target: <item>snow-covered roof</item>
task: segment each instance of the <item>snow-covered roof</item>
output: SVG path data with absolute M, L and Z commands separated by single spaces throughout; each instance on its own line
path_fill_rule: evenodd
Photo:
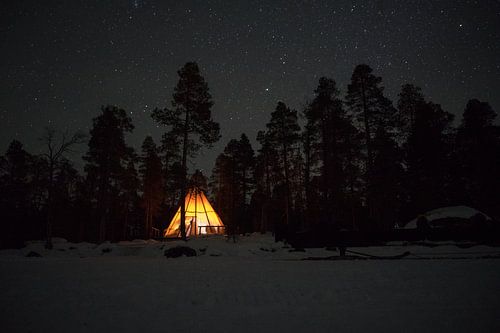
M 466 206 L 452 206 L 448 207 L 444 207 L 432 210 L 425 213 L 421 216 L 425 216 L 428 221 L 431 222 L 435 220 L 446 218 L 458 218 L 469 219 L 478 213 L 484 215 L 487 220 L 491 220 L 491 218 L 482 212 L 470 207 Z M 417 228 L 417 217 L 406 224 L 404 228 L 407 229 L 413 229 Z

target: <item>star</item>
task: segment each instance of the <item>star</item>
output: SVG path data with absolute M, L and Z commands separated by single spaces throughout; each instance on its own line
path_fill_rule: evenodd
M 498 113 L 500 109 L 500 95 L 494 93 L 500 68 L 497 60 L 500 48 L 496 14 L 500 12 L 500 3 L 496 0 L 484 0 L 479 7 L 475 1 L 437 2 L 378 0 L 372 6 L 360 1 L 327 2 L 313 1 L 306 5 L 296 2 L 283 2 L 279 7 L 262 1 L 256 6 L 225 5 L 216 1 L 201 2 L 186 0 L 180 6 L 170 6 L 157 1 L 127 0 L 121 6 L 113 2 L 87 1 L 74 3 L 66 2 L 46 10 L 30 8 L 29 3 L 10 0 L 11 5 L 6 12 L 9 18 L 2 33 L 11 43 L 9 50 L 0 54 L 5 74 L 0 79 L 2 87 L 9 87 L 13 92 L 3 96 L 0 114 L 11 122 L 0 134 L 0 145 L 5 148 L 16 132 L 27 146 L 36 144 L 44 123 L 52 119 L 56 127 L 71 124 L 71 130 L 87 129 L 100 111 L 100 105 L 115 104 L 133 114 L 135 129 L 127 140 L 138 150 L 147 132 L 157 140 L 166 129 L 155 125 L 149 114 L 152 109 L 169 107 L 179 68 L 187 61 L 197 60 L 214 99 L 213 116 L 220 122 L 229 121 L 226 110 L 258 110 L 251 121 L 238 121 L 234 113 L 232 126 L 221 125 L 222 137 L 197 165 L 208 170 L 229 139 L 239 137 L 243 131 L 254 144 L 257 131 L 264 129 L 275 106 L 275 97 L 283 100 L 287 105 L 300 111 L 305 101 L 312 97 L 320 76 L 332 77 L 337 83 L 343 98 L 354 67 L 362 62 L 370 65 L 381 78 L 388 94 L 395 105 L 401 84 L 412 83 L 425 89 L 424 93 L 459 118 L 469 97 L 483 96 Z M 31 106 L 22 117 L 17 117 L 19 106 L 27 102 Z M 79 16 L 68 15 L 77 11 Z

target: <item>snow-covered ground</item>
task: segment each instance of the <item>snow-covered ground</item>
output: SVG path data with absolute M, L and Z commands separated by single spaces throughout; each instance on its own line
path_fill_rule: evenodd
M 44 251 L 42 242 L 31 242 L 25 249 L 0 251 L 0 316 L 2 332 L 224 332 L 228 331 L 261 332 L 403 331 L 409 332 L 500 332 L 500 258 L 500 248 L 481 245 L 441 243 L 434 247 L 395 243 L 385 247 L 355 248 L 349 250 L 377 255 L 392 255 L 410 251 L 412 255 L 400 260 L 300 260 L 304 258 L 338 256 L 337 252 L 324 249 L 309 249 L 305 252 L 292 252 L 284 243 L 274 243 L 270 235 L 254 235 L 250 237 L 241 237 L 237 243 L 228 242 L 222 237 L 195 239 L 186 242 L 133 241 L 114 244 L 73 244 L 57 239 L 54 250 Z M 198 251 L 198 257 L 164 258 L 164 249 L 180 244 L 187 245 Z M 25 257 L 30 252 L 38 252 L 43 257 Z

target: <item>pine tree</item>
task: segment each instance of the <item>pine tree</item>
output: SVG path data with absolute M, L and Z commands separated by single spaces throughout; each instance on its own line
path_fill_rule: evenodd
M 392 229 L 398 219 L 398 214 L 402 204 L 402 190 L 403 172 L 402 159 L 403 161 L 402 151 L 391 134 L 385 131 L 383 127 L 378 127 L 373 141 L 375 154 L 373 165 L 373 177 L 370 186 L 374 187 L 369 191 L 372 193 L 373 209 L 374 213 L 373 218 L 375 225 L 370 226 L 371 228 L 375 227 L 379 229 L 388 230 Z
M 473 100 L 469 100 L 467 104 L 463 114 L 463 118 L 461 123 L 460 128 L 471 131 L 474 134 L 480 134 L 480 132 L 486 128 L 494 131 L 499 126 L 493 125 L 497 115 L 496 113 L 487 102 L 482 102 L 476 99 L 471 99 Z
M 413 218 L 416 213 L 422 213 L 415 210 L 417 206 L 413 201 L 417 192 L 415 188 L 417 184 L 412 178 L 412 176 L 407 169 L 415 169 L 415 166 L 409 168 L 409 164 L 416 163 L 417 157 L 413 155 L 416 151 L 414 145 L 415 141 L 414 136 L 419 133 L 415 133 L 417 117 L 421 118 L 421 114 L 425 114 L 428 107 L 427 102 L 421 91 L 421 88 L 408 83 L 401 86 L 401 90 L 398 95 L 397 110 L 397 134 L 402 148 L 403 158 L 403 164 L 406 169 L 403 176 L 401 196 L 403 208 L 399 217 L 405 220 Z M 408 144 L 409 140 L 413 143 Z
M 204 192 L 208 191 L 208 180 L 201 170 L 195 170 L 195 171 L 189 180 L 188 188 L 197 188 Z
M 52 193 L 51 195 L 53 203 L 57 203 L 56 207 L 52 212 L 53 234 L 67 239 L 72 241 L 76 241 L 77 225 L 74 220 L 75 205 L 77 194 L 76 188 L 78 183 L 81 179 L 81 177 L 71 162 L 67 158 L 63 158 L 58 161 L 57 169 L 53 178 Z
M 242 231 L 251 231 L 250 222 L 251 220 L 247 201 L 253 181 L 254 152 L 246 135 L 242 134 L 239 140 L 233 139 L 229 141 L 225 148 L 223 153 L 218 156 L 216 160 L 216 164 L 212 172 L 211 188 L 215 198 L 216 205 L 223 217 L 226 225 L 228 234 L 233 235 Z
M 182 181 L 182 172 L 179 172 L 181 159 L 180 152 L 180 137 L 172 131 L 170 131 L 163 134 L 161 141 L 160 151 L 163 164 L 163 190 L 164 194 L 163 201 L 163 206 L 166 211 L 166 215 L 170 215 L 173 210 L 177 208 L 177 203 L 180 197 L 180 189 Z
M 125 133 L 132 132 L 134 127 L 131 120 L 127 115 L 125 111 L 115 106 L 107 106 L 101 108 L 101 114 L 93 119 L 93 126 L 90 132 L 89 148 L 84 158 L 87 163 L 84 168 L 87 174 L 89 184 L 92 184 L 94 198 L 97 203 L 98 229 L 98 240 L 101 242 L 108 238 L 107 230 L 111 221 L 113 210 L 116 206 L 117 198 L 120 191 L 119 187 L 125 166 L 133 154 L 133 149 L 128 146 L 125 142 Z
M 267 131 L 266 135 L 269 143 L 274 150 L 279 152 L 280 166 L 280 172 L 283 178 L 283 191 L 285 211 L 285 224 L 288 225 L 290 220 L 291 197 L 290 188 L 290 162 L 293 151 L 297 146 L 300 137 L 299 134 L 300 129 L 298 122 L 297 111 L 291 110 L 282 102 L 278 102 L 275 111 L 271 113 L 271 119 L 267 125 Z
M 364 135 L 365 139 L 364 145 L 367 152 L 367 167 L 369 170 L 373 159 L 373 153 L 372 142 L 377 126 L 391 126 L 391 121 L 395 111 L 392 107 L 391 103 L 383 94 L 383 87 L 381 86 L 382 78 L 372 74 L 372 69 L 367 65 L 362 64 L 357 66 L 354 71 L 351 78 L 351 82 L 348 86 L 348 92 L 346 98 L 346 103 L 350 111 L 361 125 L 361 130 Z
M 262 232 L 269 231 L 272 227 L 269 222 L 271 220 L 270 215 L 272 207 L 271 198 L 272 190 L 277 183 L 277 178 L 275 175 L 279 173 L 278 162 L 276 158 L 277 153 L 271 145 L 269 137 L 265 131 L 259 131 L 257 135 L 257 140 L 260 144 L 260 148 L 255 159 L 254 176 L 255 191 L 252 196 L 251 205 L 254 218 L 254 228 Z
M 225 213 L 227 203 L 231 202 L 230 192 L 228 188 L 228 184 L 230 183 L 229 177 L 230 177 L 228 165 L 228 157 L 223 153 L 217 156 L 215 163 L 210 179 L 209 186 L 210 192 L 212 195 L 212 200 L 214 204 L 215 210 L 222 216 L 222 220 L 224 221 L 228 220 L 226 212 Z
M 88 241 L 92 241 L 96 239 L 97 232 L 96 228 L 96 223 L 92 223 L 95 219 L 96 209 L 94 199 L 95 201 L 95 195 L 94 191 L 96 187 L 91 177 L 81 177 L 76 184 L 75 195 L 75 204 L 74 217 L 76 226 L 75 235 L 77 242 Z
M 0 248 L 11 247 L 19 247 L 23 245 L 23 241 L 26 236 L 28 228 L 33 226 L 26 225 L 30 216 L 29 212 L 33 209 L 31 203 L 33 191 L 33 185 L 31 181 L 31 173 L 33 158 L 24 148 L 22 143 L 14 139 L 9 145 L 5 155 L 0 157 L 0 225 L 2 229 L 2 233 L 0 233 Z M 42 235 L 28 235 L 38 237 Z
M 410 84 L 405 84 L 401 87 L 401 91 L 398 95 L 399 97 L 397 105 L 397 124 L 399 131 L 399 133 L 403 140 L 407 140 L 407 139 L 415 125 L 415 120 L 420 109 L 425 106 L 425 102 L 424 97 L 421 92 L 421 88 Z
M 145 239 L 151 238 L 154 219 L 158 213 L 162 200 L 162 165 L 160 157 L 158 155 L 158 149 L 151 136 L 147 136 L 142 145 L 142 154 L 140 160 L 141 163 L 139 168 L 142 181 L 142 205 L 145 213 L 144 234 Z
M 139 224 L 136 216 L 140 206 L 140 200 L 138 192 L 141 186 L 138 173 L 135 164 L 135 158 L 131 158 L 127 162 L 126 168 L 121 179 L 121 187 L 122 189 L 120 202 L 122 207 L 123 220 L 122 239 L 127 239 L 131 236 L 137 236 L 139 228 L 144 226 Z
M 451 123 L 453 119 L 453 115 L 445 111 L 437 104 L 431 102 L 427 102 L 421 106 L 415 116 L 415 122 L 412 130 L 404 147 L 405 153 L 405 163 L 407 167 L 406 182 L 409 198 L 409 213 L 413 215 L 421 213 L 431 209 L 436 208 L 449 203 L 447 191 L 447 179 L 450 168 L 449 163 L 449 159 L 451 151 Z
M 250 192 L 253 186 L 253 171 L 255 162 L 254 151 L 248 138 L 245 133 L 242 133 L 238 142 L 239 149 L 238 154 L 239 166 L 241 170 L 240 178 L 242 196 L 241 203 L 246 208 Z
M 312 180 L 315 169 L 314 167 L 318 161 L 314 142 L 315 143 L 318 138 L 318 133 L 313 125 L 308 121 L 304 127 L 301 137 L 302 146 L 302 150 L 304 154 L 304 181 L 305 203 L 305 218 L 307 223 L 318 219 L 312 217 L 313 207 L 313 193 L 314 189 Z M 304 113 L 305 114 L 309 113 L 308 112 L 307 108 Z
M 344 213 L 344 207 L 350 182 L 349 173 L 353 171 L 347 169 L 351 167 L 353 158 L 352 151 L 360 147 L 356 139 L 358 133 L 351 120 L 344 110 L 335 81 L 328 78 L 322 77 L 315 92 L 316 96 L 305 111 L 307 122 L 305 129 L 311 133 L 308 137 L 311 152 L 307 155 L 315 157 L 315 162 L 320 164 L 319 168 L 322 197 L 321 207 L 324 217 L 320 220 L 324 221 L 332 219 L 337 220 L 338 224 L 344 224 L 347 217 Z
M 196 154 L 201 145 L 211 145 L 219 139 L 219 125 L 211 119 L 212 98 L 209 92 L 208 86 L 200 72 L 198 66 L 195 62 L 188 62 L 178 71 L 179 79 L 173 95 L 172 108 L 157 109 L 153 112 L 152 116 L 155 121 L 163 125 L 168 126 L 173 133 L 181 138 L 182 156 L 181 164 L 182 172 L 181 201 L 181 221 L 180 226 L 182 239 L 186 239 L 185 220 L 185 203 L 183 199 L 186 195 L 187 179 L 187 158 Z
M 258 187 L 260 185 L 264 192 L 267 199 L 271 199 L 272 188 L 277 184 L 277 180 L 275 176 L 276 172 L 279 168 L 278 165 L 278 161 L 275 157 L 277 153 L 272 146 L 269 136 L 265 131 L 259 131 L 257 135 L 257 140 L 261 146 L 257 153 L 259 153 L 256 159 L 256 164 L 254 178 Z
M 488 103 L 480 101 L 476 99 L 472 99 L 467 103 L 456 137 L 456 148 L 457 160 L 459 167 L 459 178 L 457 181 L 461 183 L 460 193 L 465 193 L 464 201 L 476 208 L 481 209 L 493 215 L 500 216 L 500 208 L 498 205 L 498 199 L 500 192 L 500 126 L 494 124 L 497 115 Z
M 348 86 L 348 92 L 346 98 L 346 103 L 351 113 L 360 125 L 359 130 L 363 134 L 364 138 L 365 163 L 364 167 L 365 199 L 368 210 L 369 218 L 372 219 L 374 214 L 374 207 L 372 201 L 372 193 L 369 191 L 374 187 L 370 185 L 373 177 L 373 166 L 375 155 L 373 139 L 378 128 L 383 128 L 386 132 L 391 133 L 394 131 L 396 111 L 393 107 L 391 101 L 384 96 L 381 84 L 382 78 L 374 75 L 371 68 L 367 65 L 362 64 L 355 68 L 351 78 L 351 82 Z

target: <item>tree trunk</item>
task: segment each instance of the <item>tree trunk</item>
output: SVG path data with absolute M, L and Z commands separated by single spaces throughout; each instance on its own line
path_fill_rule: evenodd
M 144 229 L 144 239 L 148 239 L 149 237 L 148 231 L 149 217 L 149 204 L 146 200 L 145 208 L 145 212 Z
M 264 204 L 265 210 L 265 219 L 263 220 L 265 225 L 265 230 L 266 232 L 269 228 L 269 208 L 268 210 L 270 199 L 271 201 L 271 182 L 270 169 L 269 152 L 266 152 L 265 159 L 265 168 L 266 190 L 266 199 Z
M 311 171 L 311 152 L 310 133 L 310 129 L 306 128 L 306 136 L 304 146 L 305 165 L 304 166 L 304 181 L 306 209 L 305 220 L 307 226 L 310 226 L 311 216 L 310 217 L 311 205 L 311 186 L 310 181 L 311 175 L 310 177 Z
M 98 239 L 99 243 L 103 243 L 106 238 L 107 221 L 108 215 L 108 201 L 107 184 L 105 184 L 106 180 L 103 180 L 101 185 L 102 190 L 100 190 L 101 192 L 101 200 L 99 200 L 99 204 L 101 207 L 100 211 L 99 224 L 99 235 Z M 107 180 L 107 176 L 106 178 L 102 177 Z
M 124 218 L 124 222 L 122 230 L 122 239 L 124 240 L 128 240 L 127 233 L 128 224 L 129 212 L 128 202 L 127 202 L 125 214 Z
M 363 81 L 361 87 L 362 92 L 363 112 L 365 132 L 366 145 L 367 149 L 367 155 L 366 176 L 365 174 L 366 180 L 366 187 L 367 185 L 366 194 L 366 200 L 368 211 L 370 219 L 373 215 L 371 199 L 371 188 L 370 184 L 371 180 L 372 164 L 373 160 L 372 153 L 371 137 L 368 110 L 366 99 L 365 86 Z
M 185 221 L 186 213 L 185 200 L 187 189 L 187 152 L 188 138 L 189 112 L 187 108 L 186 109 L 185 121 L 184 128 L 183 148 L 182 163 L 182 174 L 181 197 L 181 220 L 180 222 L 181 236 L 183 240 L 186 240 L 186 226 Z
M 369 119 L 368 110 L 366 99 L 365 86 L 363 81 L 361 85 L 362 97 L 363 109 L 363 113 L 365 132 L 365 137 L 367 149 L 367 170 L 371 170 L 372 161 L 371 140 Z
M 331 216 L 330 211 L 331 211 L 330 204 L 330 170 L 331 167 L 329 158 L 330 154 L 328 142 L 327 137 L 327 119 L 325 115 L 323 115 L 321 121 L 322 121 L 321 126 L 322 127 L 321 132 L 322 148 L 323 170 L 323 190 L 324 188 L 322 210 L 326 215 L 320 220 L 324 222 L 323 223 L 327 224 Z M 328 134 L 332 135 L 331 133 Z
M 103 210 L 100 218 L 99 227 L 99 243 L 100 243 L 104 242 L 105 238 L 106 222 L 106 208 L 103 208 Z
M 53 194 L 54 162 L 52 157 L 50 157 L 49 172 L 48 200 L 47 211 L 46 234 L 46 240 L 45 249 L 53 249 L 52 238 L 52 229 L 53 209 L 53 205 L 52 200 Z
M 246 205 L 247 191 L 247 183 L 246 166 L 243 167 L 242 184 L 242 188 L 243 202 L 243 207 L 247 206 Z
M 168 207 L 169 205 L 168 198 L 169 200 L 167 193 L 168 193 L 168 189 L 169 167 L 170 158 L 167 153 L 165 157 L 165 167 L 163 177 L 163 191 L 164 191 L 163 195 L 163 199 L 162 201 L 164 205 Z
M 287 226 L 289 223 L 289 215 L 290 199 L 289 180 L 288 169 L 287 148 L 286 144 L 283 144 L 283 153 L 284 165 L 285 185 L 285 197 L 286 195 L 285 207 L 286 211 L 285 212 L 285 222 Z

